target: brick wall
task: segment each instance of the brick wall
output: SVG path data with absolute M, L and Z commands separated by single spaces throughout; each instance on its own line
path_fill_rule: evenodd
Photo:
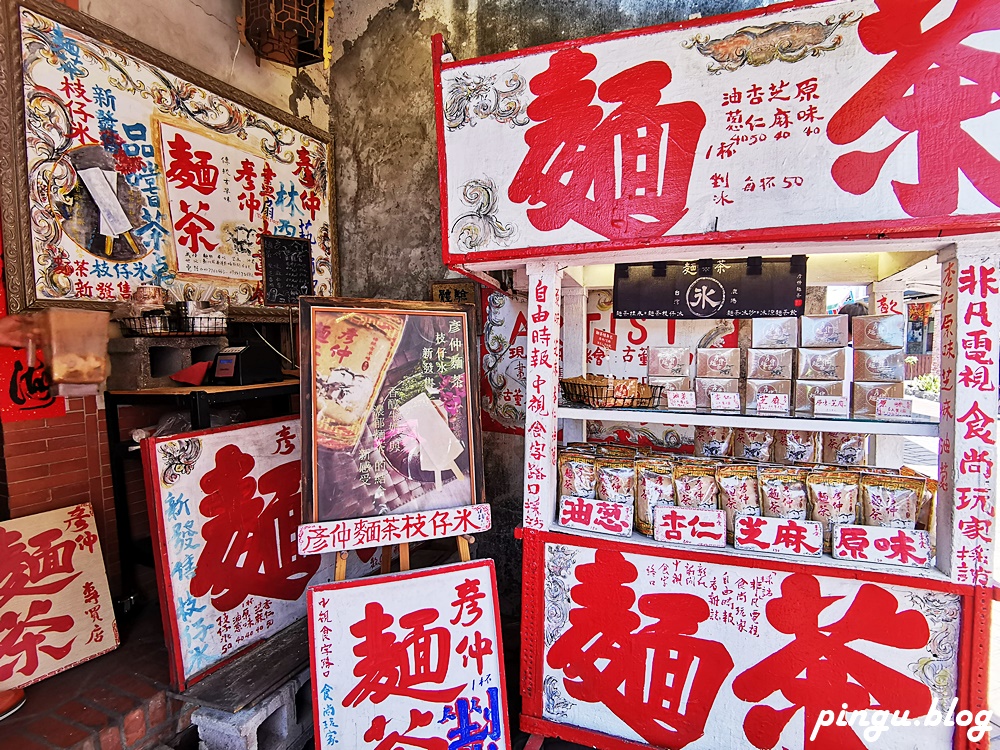
M 67 399 L 67 411 L 64 416 L 23 422 L 3 423 L 0 427 L 0 492 L 6 497 L 8 517 L 16 518 L 84 502 L 93 504 L 98 532 L 113 596 L 119 596 L 121 584 L 115 508 L 112 489 L 105 413 L 96 397 Z M 126 470 L 130 515 L 134 539 L 150 535 L 141 464 L 137 458 L 126 463 Z M 124 408 L 119 412 L 123 435 L 128 435 L 132 429 L 155 424 L 163 409 Z M 155 588 L 149 593 L 156 597 Z

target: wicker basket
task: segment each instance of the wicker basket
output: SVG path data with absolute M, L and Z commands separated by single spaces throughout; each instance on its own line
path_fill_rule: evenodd
M 591 376 L 565 379 L 561 380 L 562 389 L 567 400 L 583 403 L 596 408 L 650 408 L 659 401 L 659 392 L 663 386 L 651 386 L 634 378 L 618 379 Z
M 228 319 L 219 317 L 198 316 L 194 317 L 167 315 L 156 315 L 153 316 L 134 317 L 119 319 L 123 335 L 127 337 L 172 337 L 211 336 L 226 335 Z

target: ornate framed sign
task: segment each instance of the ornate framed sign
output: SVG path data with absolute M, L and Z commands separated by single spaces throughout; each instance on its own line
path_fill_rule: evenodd
M 260 319 L 282 316 L 282 310 L 264 310 L 260 239 L 267 234 L 299 238 L 310 242 L 315 294 L 334 294 L 338 277 L 332 227 L 331 141 L 324 133 L 62 5 L 46 0 L 1 0 L 6 26 L 0 49 L 0 135 L 11 156 L 0 161 L 0 200 L 8 302 L 11 312 L 51 304 L 106 307 L 129 297 L 136 284 L 159 284 L 184 299 L 228 296 L 237 318 Z
M 300 300 L 303 364 L 302 410 L 304 422 L 304 524 L 324 523 L 413 513 L 426 514 L 428 523 L 434 514 L 468 506 L 481 502 L 483 487 L 476 350 L 472 306 L 376 300 L 329 299 L 304 297 Z M 414 539 L 398 537 L 359 540 L 351 546 L 370 546 Z M 459 529 L 449 520 L 446 532 L 434 536 L 470 533 L 472 528 Z
M 676 245 L 921 236 L 993 231 L 1000 225 L 1000 114 L 992 98 L 994 84 L 979 72 L 996 66 L 1000 17 L 989 0 L 970 0 L 958 4 L 886 2 L 882 0 L 793 1 L 756 10 L 557 43 L 460 62 L 442 61 L 443 41 L 436 36 L 434 52 L 444 260 L 447 265 L 506 262 L 514 259 Z
M 6 521 L 0 523 L 0 692 L 32 684 L 115 649 L 120 642 L 92 506 L 86 503 Z
M 494 567 L 491 559 L 312 587 L 309 592 L 309 628 L 316 745 L 321 750 L 338 748 L 425 748 L 429 750 L 509 750 L 503 656 Z
M 142 447 L 159 588 L 174 687 L 182 691 L 225 662 L 306 615 L 306 586 L 330 581 L 334 575 L 333 559 L 297 555 L 296 537 L 301 505 L 299 494 L 301 435 L 300 419 L 285 417 L 146 440 Z M 378 569 L 380 549 L 350 555 L 347 574 L 355 578 Z

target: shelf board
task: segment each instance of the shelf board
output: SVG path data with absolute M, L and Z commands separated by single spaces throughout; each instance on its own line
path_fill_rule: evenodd
M 820 432 L 853 432 L 883 435 L 938 437 L 940 425 L 936 419 L 915 417 L 909 420 L 867 419 L 801 416 L 750 412 L 743 413 L 702 410 L 696 412 L 669 410 L 624 408 L 620 409 L 602 409 L 579 406 L 560 405 L 557 409 L 557 416 L 562 419 L 696 426 L 722 424 L 734 427 L 760 428 L 781 430 L 796 429 Z
M 628 538 L 561 526 L 552 521 L 547 528 L 549 532 L 589 538 L 606 542 L 634 546 L 636 554 L 641 554 L 644 546 L 686 553 L 693 553 L 731 558 L 737 563 L 752 560 L 765 568 L 776 562 L 800 566 L 808 566 L 848 572 L 862 578 L 865 572 L 893 576 L 914 581 L 910 585 L 919 586 L 919 581 L 932 581 L 940 585 L 953 585 L 949 577 L 936 567 L 924 568 L 873 564 L 849 560 L 840 560 L 826 553 L 820 558 L 776 554 L 737 549 L 731 545 L 721 548 L 697 547 L 658 541 L 634 530 Z

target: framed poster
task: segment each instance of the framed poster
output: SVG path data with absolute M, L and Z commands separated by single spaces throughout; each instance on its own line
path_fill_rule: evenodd
M 460 508 L 482 501 L 483 489 L 477 362 L 472 307 L 401 301 L 306 298 L 300 299 L 303 363 L 302 415 L 307 422 L 304 431 L 304 523 L 324 522 Z
M 309 626 L 315 732 L 318 750 L 332 750 L 336 747 L 361 748 L 426 748 L 432 750 L 509 750 L 504 670 L 494 567 L 489 559 L 357 581 L 339 582 L 309 589 Z
M 7 25 L 0 49 L 0 133 L 12 156 L 0 162 L 0 206 L 10 311 L 53 304 L 109 308 L 140 284 L 161 284 L 181 298 L 229 296 L 236 318 L 259 319 L 282 316 L 282 310 L 264 310 L 260 237 L 269 234 L 300 238 L 310 243 L 316 294 L 334 294 L 338 275 L 331 231 L 332 191 L 330 138 L 324 133 L 62 5 L 48 0 L 0 0 Z
M 0 523 L 0 692 L 32 684 L 117 648 L 119 637 L 92 506 L 85 503 Z
M 158 582 L 174 687 L 182 691 L 231 658 L 306 615 L 306 586 L 331 580 L 334 574 L 333 558 L 298 556 L 295 538 L 300 518 L 301 442 L 300 419 L 280 418 L 145 440 L 142 448 Z M 375 549 L 348 558 L 348 576 L 356 577 L 378 569 L 381 559 Z

